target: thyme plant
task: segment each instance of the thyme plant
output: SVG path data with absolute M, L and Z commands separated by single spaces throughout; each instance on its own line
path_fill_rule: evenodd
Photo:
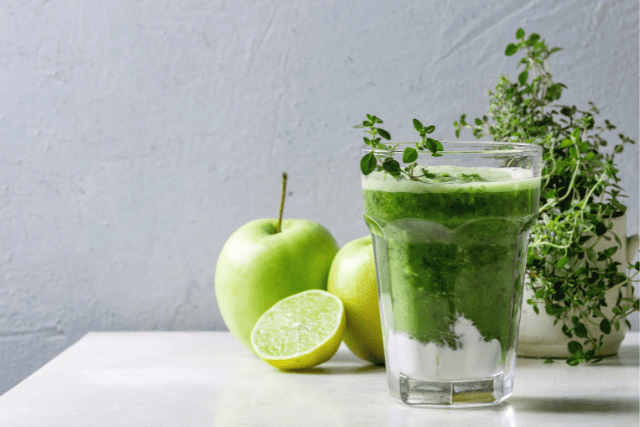
M 636 296 L 627 297 L 627 286 L 632 288 L 640 269 L 640 262 L 623 266 L 612 258 L 627 237 L 613 235 L 613 246 L 603 251 L 595 251 L 595 245 L 602 240 L 612 241 L 608 234 L 612 224 L 607 219 L 623 216 L 627 208 L 621 201 L 623 196 L 614 156 L 623 152 L 624 145 L 636 142 L 619 133 L 620 142 L 609 153 L 601 149 L 609 144 L 602 135 L 616 127 L 605 119 L 603 125 L 596 125 L 595 115 L 600 113 L 592 102 L 587 109 L 556 104 L 566 86 L 552 79 L 548 58 L 562 48 L 548 48 L 545 40 L 535 33 L 526 38 L 522 28 L 516 31 L 516 43 L 510 43 L 504 52 L 508 56 L 524 53 L 518 64 L 524 68 L 513 83 L 507 76 L 501 76 L 494 92 L 489 92 L 489 110 L 487 114 L 468 123 L 464 114 L 454 124 L 458 138 L 462 129 L 470 129 L 477 139 L 488 136 L 497 141 L 516 141 L 539 144 L 543 149 L 543 165 L 539 220 L 532 229 L 528 254 L 527 271 L 534 297 L 527 301 L 539 315 L 539 305 L 558 322 L 562 322 L 562 330 L 570 339 L 568 365 L 576 365 L 582 362 L 599 362 L 602 358 L 595 355 L 605 336 L 629 323 L 627 317 L 640 308 Z M 617 289 L 617 297 L 610 316 L 604 314 L 602 308 L 607 306 L 604 293 Z M 596 325 L 596 334 L 587 328 L 588 324 Z

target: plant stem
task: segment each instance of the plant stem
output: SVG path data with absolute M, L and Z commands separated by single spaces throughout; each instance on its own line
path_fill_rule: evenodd
M 534 248 L 542 245 L 550 246 L 559 249 L 568 249 L 571 245 L 572 244 L 562 245 L 557 245 L 549 242 L 543 241 L 536 241 L 531 243 Z
M 582 162 L 578 159 L 576 162 L 574 171 L 573 175 L 566 192 L 564 196 L 558 199 L 557 198 L 557 202 L 560 202 L 567 198 L 572 192 L 576 178 L 580 169 L 581 163 Z M 576 144 L 574 140 L 574 145 L 579 156 L 580 152 L 577 143 Z
M 278 222 L 276 228 L 276 233 L 280 233 L 281 229 L 283 213 L 285 198 L 286 194 L 286 190 L 287 176 L 286 172 L 283 172 L 282 177 L 282 187 L 281 200 L 279 214 Z

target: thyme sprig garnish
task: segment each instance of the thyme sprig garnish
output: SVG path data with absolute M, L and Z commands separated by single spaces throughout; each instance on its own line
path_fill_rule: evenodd
M 435 157 L 443 156 L 439 152 L 443 150 L 441 142 L 427 136 L 435 131 L 435 125 L 424 126 L 418 119 L 413 119 L 414 128 L 420 134 L 421 140 L 415 144 L 415 148 L 407 147 L 403 150 L 402 161 L 407 165 L 402 167 L 398 161 L 393 158 L 393 152 L 398 149 L 399 144 L 388 145 L 382 142 L 381 137 L 388 141 L 392 139 L 389 132 L 376 126 L 384 123 L 381 119 L 373 115 L 367 114 L 367 120 L 353 127 L 362 128 L 372 137 L 363 137 L 364 142 L 372 148 L 361 160 L 360 165 L 363 174 L 368 175 L 375 171 L 383 171 L 396 179 L 423 180 L 437 177 L 421 166 L 416 174 L 418 152 L 428 150 Z

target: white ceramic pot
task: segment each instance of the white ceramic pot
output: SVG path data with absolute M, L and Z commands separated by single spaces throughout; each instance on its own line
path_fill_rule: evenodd
M 555 317 L 547 315 L 543 306 L 539 304 L 540 314 L 535 313 L 532 306 L 526 303 L 527 299 L 533 298 L 533 291 L 525 287 L 517 350 L 517 355 L 524 357 L 553 358 L 566 358 L 570 356 L 567 346 L 570 341 L 576 339 L 569 339 L 562 331 L 563 322 L 561 321 L 554 325 Z M 637 251 L 639 242 L 638 234 L 626 238 L 626 215 L 611 220 L 613 226 L 607 235 L 612 238 L 611 242 L 602 239 L 595 248 L 596 251 L 601 251 L 616 244 L 612 232 L 620 238 L 622 246 L 613 257 L 614 261 L 620 262 L 619 271 L 626 271 L 627 264 L 633 260 Z M 625 335 L 627 329 L 623 321 L 619 331 L 613 328 L 610 334 L 604 337 L 603 345 L 595 355 L 599 356 L 607 356 L 616 354 Z M 601 309 L 609 318 L 612 314 L 611 308 L 615 305 L 618 293 L 617 288 L 607 293 L 605 297 L 608 306 Z M 588 329 L 598 337 L 600 333 L 598 325 L 587 324 Z M 626 297 L 631 297 L 633 291 L 631 285 L 622 290 Z

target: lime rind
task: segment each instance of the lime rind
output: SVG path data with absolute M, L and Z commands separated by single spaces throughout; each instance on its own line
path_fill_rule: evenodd
M 335 333 L 338 326 L 335 321 L 337 306 L 336 301 L 316 294 L 313 298 L 299 299 L 289 299 L 271 311 L 262 319 L 261 328 L 257 331 L 255 339 L 264 355 L 276 358 L 287 356 L 293 356 L 306 353 L 317 346 Z M 298 306 L 297 302 L 305 303 Z M 268 330 L 268 334 L 263 333 Z
M 280 301 L 264 313 L 255 325 L 251 335 L 251 342 L 258 356 L 269 363 L 281 369 L 296 369 L 312 367 L 331 358 L 339 346 L 346 324 L 346 319 L 343 304 L 339 298 L 325 291 L 319 290 L 309 290 L 288 297 Z

